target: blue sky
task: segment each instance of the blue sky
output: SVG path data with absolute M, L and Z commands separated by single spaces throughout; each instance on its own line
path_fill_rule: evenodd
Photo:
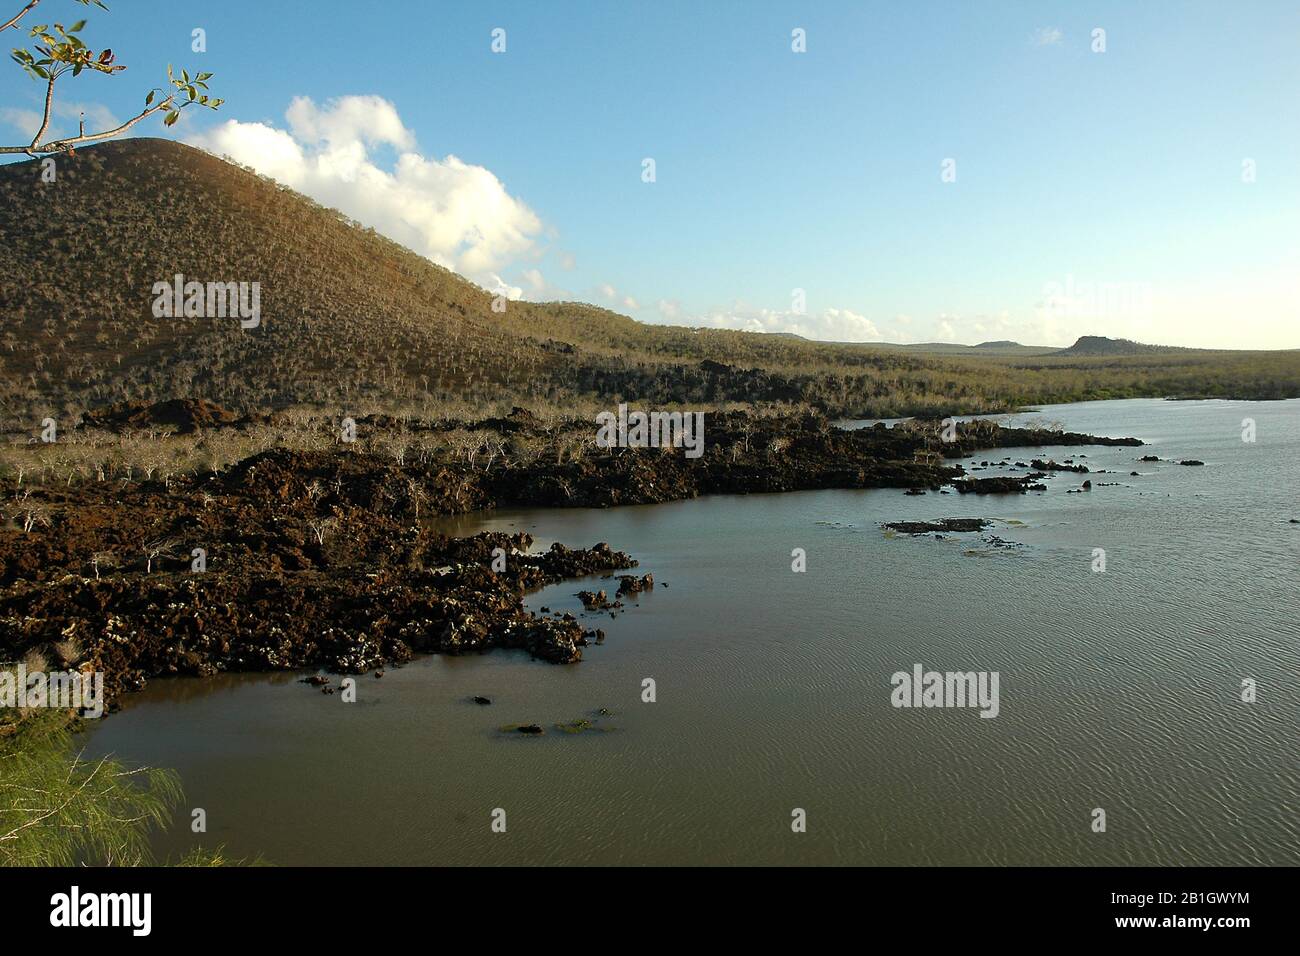
M 1038 344 L 1067 344 L 1080 334 L 1108 334 L 1164 343 L 1221 347 L 1300 348 L 1300 4 L 1292 2 L 997 3 L 533 2 L 186 2 L 110 1 L 111 12 L 87 11 L 68 0 L 44 0 L 26 24 L 88 17 L 91 48 L 111 45 L 128 71 L 68 81 L 60 102 L 88 105 L 90 114 L 128 118 L 170 62 L 216 73 L 212 90 L 228 101 L 219 114 L 193 115 L 169 133 L 257 166 L 490 287 L 531 298 L 581 298 L 651 321 L 793 331 L 828 339 L 971 342 L 1007 338 Z M 13 143 L 39 103 L 39 87 L 10 66 L 0 74 L 0 128 Z M 207 52 L 190 50 L 195 27 L 206 30 Z M 793 29 L 806 30 L 807 52 L 791 51 Z M 505 29 L 506 52 L 491 52 L 494 28 Z M 655 160 L 655 182 L 642 182 L 643 159 Z M 955 182 L 940 176 L 947 159 L 955 160 Z M 1105 52 L 1093 52 L 1096 28 L 1104 29 Z M 163 135 L 152 119 L 144 135 Z

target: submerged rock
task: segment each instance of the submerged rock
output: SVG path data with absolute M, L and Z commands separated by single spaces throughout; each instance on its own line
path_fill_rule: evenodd
M 935 521 L 905 521 L 885 523 L 882 527 L 901 533 L 915 535 L 943 532 L 976 532 L 988 527 L 991 523 L 988 519 L 976 518 L 946 518 Z
M 648 591 L 652 591 L 654 586 L 653 574 L 648 574 L 638 577 L 634 575 L 620 575 L 618 593 L 633 595 Z
M 610 606 L 606 592 L 602 590 L 594 592 L 587 590 L 583 590 L 576 594 L 586 609 L 591 610 L 604 609 Z
M 1046 490 L 1046 486 L 1035 482 L 1035 475 L 1027 476 L 1006 476 L 983 478 L 965 478 L 953 482 L 953 487 L 963 494 L 971 493 L 980 494 L 1023 494 L 1031 490 Z
M 1053 460 L 1032 459 L 1032 467 L 1037 470 L 1043 472 L 1057 471 L 1081 473 L 1089 473 L 1088 467 L 1083 465 L 1077 465 L 1067 462 L 1063 463 L 1059 463 Z

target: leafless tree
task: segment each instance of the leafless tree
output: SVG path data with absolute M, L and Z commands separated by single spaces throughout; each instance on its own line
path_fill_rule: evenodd
M 418 522 L 420 511 L 420 504 L 428 497 L 427 492 L 422 482 L 417 479 L 411 478 L 407 478 L 407 487 L 408 499 L 411 503 L 414 511 L 414 516 Z
M 151 574 L 153 561 L 163 558 L 176 558 L 175 550 L 181 543 L 176 537 L 162 537 L 142 543 L 142 550 L 147 560 L 146 572 Z
M 96 580 L 100 580 L 100 574 L 101 568 L 106 569 L 117 567 L 120 563 L 115 553 L 108 551 L 97 551 L 92 554 L 91 561 Z
M 337 526 L 337 519 L 333 517 L 318 517 L 309 520 L 308 523 L 313 532 L 318 544 L 324 546 L 327 535 Z

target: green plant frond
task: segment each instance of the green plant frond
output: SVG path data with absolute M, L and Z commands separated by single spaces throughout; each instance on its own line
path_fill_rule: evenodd
M 152 828 L 167 826 L 182 795 L 179 777 L 174 771 L 151 768 L 129 768 L 113 758 L 86 759 L 84 752 L 75 751 L 71 729 L 77 721 L 70 713 L 36 708 L 19 714 L 6 713 L 0 725 L 0 866 L 140 865 L 152 862 L 147 839 Z

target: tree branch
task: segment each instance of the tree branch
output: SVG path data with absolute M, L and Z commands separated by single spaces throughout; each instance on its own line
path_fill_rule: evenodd
M 29 148 L 35 148 L 47 131 L 50 123 L 52 108 L 54 84 L 59 74 L 52 70 L 48 80 L 44 108 L 44 113 L 41 125 L 33 138 Z
M 109 138 L 119 135 L 149 116 L 162 110 L 170 108 L 171 102 L 170 98 L 143 111 L 138 115 L 115 129 L 104 132 L 58 140 L 41 145 L 0 147 L 0 154 L 27 153 L 31 155 L 55 153 L 62 152 L 81 144 Z
M 40 0 L 30 0 L 27 5 L 8 21 L 0 26 L 0 32 L 16 25 L 19 20 L 39 4 Z

